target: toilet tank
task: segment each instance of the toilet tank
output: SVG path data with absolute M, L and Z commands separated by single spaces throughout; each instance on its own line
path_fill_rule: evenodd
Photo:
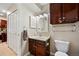
M 62 52 L 67 53 L 69 48 L 69 42 L 62 41 L 58 40 L 55 40 L 55 45 L 57 50 Z

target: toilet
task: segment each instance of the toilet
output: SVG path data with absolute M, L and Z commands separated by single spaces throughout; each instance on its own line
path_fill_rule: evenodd
M 68 56 L 67 51 L 68 53 L 69 46 L 69 42 L 67 42 L 59 40 L 55 40 L 55 45 L 57 50 L 55 54 L 55 56 Z

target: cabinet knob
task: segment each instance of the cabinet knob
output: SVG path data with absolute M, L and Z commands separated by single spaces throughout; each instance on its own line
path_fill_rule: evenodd
M 66 17 L 63 17 L 63 19 L 66 19 Z
M 75 17 L 75 19 L 78 19 L 78 17 Z
M 46 43 L 46 46 L 50 45 L 48 44 L 50 43 Z

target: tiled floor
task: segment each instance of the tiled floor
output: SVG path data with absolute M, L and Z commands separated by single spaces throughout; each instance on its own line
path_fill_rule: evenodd
M 5 42 L 4 43 L 0 43 L 0 56 L 16 56 L 16 54 L 10 48 L 9 49 L 7 43 Z M 31 54 L 27 55 L 27 56 L 35 56 Z M 50 56 L 52 56 L 51 54 Z M 26 56 L 26 55 L 25 56 Z
M 8 47 L 6 42 L 2 43 L 0 43 L 0 56 L 16 56 L 16 54 L 9 48 Z

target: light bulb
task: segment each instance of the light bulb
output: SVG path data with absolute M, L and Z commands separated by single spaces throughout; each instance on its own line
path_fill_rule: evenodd
M 6 13 L 6 10 L 2 10 L 2 12 Z

